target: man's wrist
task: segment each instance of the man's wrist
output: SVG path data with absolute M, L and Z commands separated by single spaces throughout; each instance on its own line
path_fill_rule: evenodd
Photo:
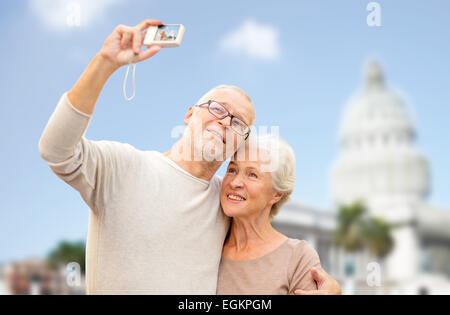
M 120 68 L 118 65 L 106 57 L 100 52 L 94 57 L 94 61 L 97 65 L 102 71 L 106 71 L 104 72 L 109 75 L 113 74 L 116 70 Z

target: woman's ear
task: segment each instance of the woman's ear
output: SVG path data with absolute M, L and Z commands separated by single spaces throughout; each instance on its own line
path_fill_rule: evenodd
M 275 192 L 273 198 L 272 197 L 273 204 L 277 203 L 283 196 L 283 193 L 277 192 Z
M 184 119 L 185 126 L 186 125 L 188 125 L 192 116 L 193 116 L 194 110 L 194 108 L 193 107 L 189 107 L 188 111 L 185 116 Z

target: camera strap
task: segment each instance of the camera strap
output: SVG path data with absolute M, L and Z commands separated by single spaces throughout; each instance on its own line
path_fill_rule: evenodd
M 123 94 L 126 101 L 131 101 L 135 96 L 135 77 L 136 63 L 134 63 L 133 66 L 133 73 L 132 77 L 133 87 L 133 92 L 131 97 L 128 97 L 126 92 L 126 88 L 127 82 L 130 66 L 132 64 L 128 64 L 123 84 Z

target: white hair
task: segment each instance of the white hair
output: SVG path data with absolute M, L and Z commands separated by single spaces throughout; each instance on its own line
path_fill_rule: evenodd
M 279 212 L 283 204 L 284 204 L 289 200 L 294 188 L 296 179 L 295 174 L 295 156 L 294 151 L 289 144 L 277 135 L 267 134 L 262 135 L 250 135 L 249 140 L 245 147 L 250 147 L 250 149 L 257 149 L 258 155 L 257 159 L 266 162 L 271 166 L 265 170 L 271 173 L 273 189 L 277 192 L 282 193 L 281 199 L 273 205 L 270 214 L 270 219 L 273 219 Z M 240 155 L 238 151 L 237 156 L 239 160 Z M 267 165 L 263 165 L 264 169 Z
M 206 101 L 210 100 L 207 98 L 216 91 L 219 90 L 226 89 L 233 90 L 241 94 L 253 105 L 252 101 L 245 91 L 238 87 L 233 85 L 220 85 L 213 88 L 206 93 L 200 98 L 199 103 L 204 102 L 202 101 Z

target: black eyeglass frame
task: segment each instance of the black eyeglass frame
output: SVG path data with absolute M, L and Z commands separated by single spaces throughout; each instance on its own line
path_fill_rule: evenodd
M 209 100 L 208 102 L 196 105 L 194 106 L 201 107 L 205 107 L 205 105 L 208 105 L 208 109 L 210 113 L 214 116 L 219 119 L 223 119 L 227 117 L 231 117 L 230 121 L 230 125 L 231 129 L 237 133 L 242 136 L 245 136 L 244 141 L 245 139 L 246 141 L 250 134 L 251 130 L 250 128 L 243 120 L 236 116 L 230 113 L 228 109 L 223 105 L 219 102 L 213 100 Z M 236 131 L 232 126 L 232 122 L 234 118 L 238 119 L 240 121 L 245 125 L 248 130 L 246 133 L 242 134 Z M 213 102 L 218 104 L 223 107 L 227 114 L 222 117 L 218 116 L 212 111 L 211 110 L 211 103 L 213 103 Z

